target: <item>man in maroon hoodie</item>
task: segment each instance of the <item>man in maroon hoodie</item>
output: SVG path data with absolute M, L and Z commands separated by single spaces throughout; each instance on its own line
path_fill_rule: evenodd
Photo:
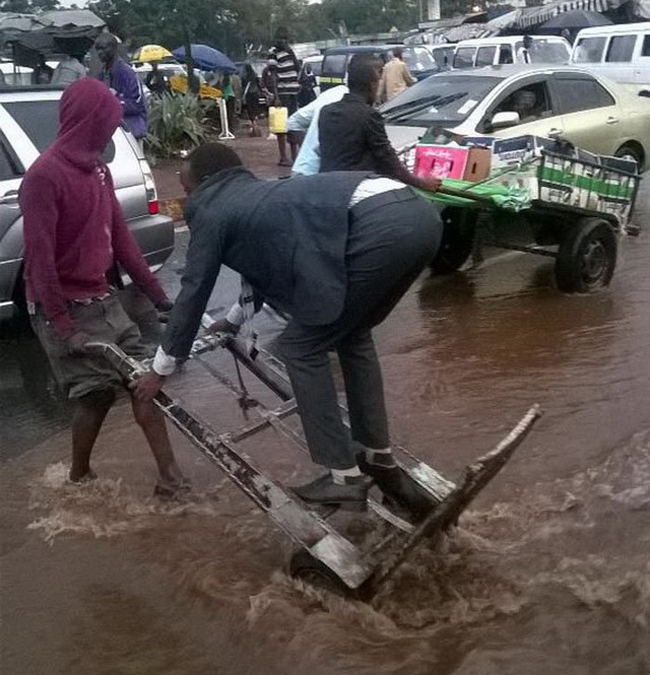
M 160 310 L 171 309 L 171 303 L 147 265 L 126 224 L 115 194 L 110 170 L 99 158 L 122 119 L 122 107 L 106 85 L 86 77 L 69 86 L 60 101 L 60 127 L 57 139 L 29 169 L 21 186 L 20 203 L 24 219 L 25 279 L 32 324 L 50 360 L 55 375 L 75 405 L 72 421 L 72 461 L 70 480 L 77 482 L 95 478 L 89 460 L 97 435 L 122 383 L 120 376 L 102 358 L 85 353 L 84 346 L 89 341 L 114 342 L 133 357 L 143 358 L 146 354 L 137 328 L 127 316 L 107 281 L 106 274 L 117 262 Z M 162 414 L 153 404 L 132 399 L 134 417 L 146 436 L 157 463 L 160 476 L 155 492 L 171 496 L 183 483 L 182 475 L 175 461 Z

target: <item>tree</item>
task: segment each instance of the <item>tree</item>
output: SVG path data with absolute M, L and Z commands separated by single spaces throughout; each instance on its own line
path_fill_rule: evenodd
M 59 4 L 58 0 L 5 0 L 0 3 L 0 12 L 19 13 L 36 13 L 44 11 L 50 11 L 59 8 Z
M 89 8 L 105 20 L 109 29 L 133 47 L 149 43 L 162 44 L 172 49 L 184 43 L 184 28 L 188 30 L 191 41 L 211 45 L 235 57 L 246 55 L 249 45 L 269 47 L 278 26 L 287 26 L 291 32 L 293 41 L 298 42 L 332 38 L 332 34 L 339 35 L 339 27 L 344 25 L 349 33 L 366 33 L 387 32 L 394 26 L 402 30 L 416 26 L 418 19 L 418 0 L 327 0 L 311 4 L 306 0 L 177 0 L 95 0 Z

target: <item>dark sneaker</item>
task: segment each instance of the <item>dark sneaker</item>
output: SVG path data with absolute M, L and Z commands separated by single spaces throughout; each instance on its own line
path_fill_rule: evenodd
M 294 493 L 303 501 L 309 504 L 327 506 L 336 506 L 346 510 L 363 511 L 367 510 L 367 499 L 368 491 L 372 482 L 366 475 L 353 478 L 346 478 L 346 484 L 340 485 L 335 483 L 330 472 L 305 485 L 291 488 Z
M 393 501 L 401 508 L 410 513 L 416 521 L 422 520 L 436 507 L 436 502 L 423 491 L 417 487 L 414 483 L 395 462 L 394 458 L 389 453 L 383 458 L 381 453 L 374 456 L 380 460 L 384 459 L 385 465 L 370 463 L 366 460 L 365 452 L 356 456 L 358 466 L 362 472 L 373 479 L 378 487 L 388 499 L 388 505 Z
M 187 496 L 191 489 L 191 483 L 183 478 L 182 480 L 175 482 L 165 482 L 159 481 L 154 488 L 154 496 L 166 500 L 177 500 Z

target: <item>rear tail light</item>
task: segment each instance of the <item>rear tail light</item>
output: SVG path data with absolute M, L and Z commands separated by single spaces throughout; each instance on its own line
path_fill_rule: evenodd
M 147 161 L 143 159 L 140 162 L 141 170 L 143 175 L 148 209 L 148 213 L 151 215 L 156 215 L 159 213 L 160 209 L 156 187 L 152 171 Z

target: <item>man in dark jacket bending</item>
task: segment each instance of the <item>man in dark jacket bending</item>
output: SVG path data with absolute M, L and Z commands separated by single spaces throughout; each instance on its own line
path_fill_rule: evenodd
M 192 154 L 181 176 L 189 196 L 185 213 L 191 234 L 185 276 L 152 371 L 136 383 L 136 396 L 146 400 L 155 395 L 179 359 L 188 355 L 222 263 L 242 274 L 254 289 L 271 304 L 293 317 L 278 342 L 287 367 L 313 461 L 330 469 L 317 480 L 293 491 L 307 503 L 342 505 L 351 509 L 365 509 L 370 475 L 382 489 L 410 509 L 415 507 L 391 452 L 381 373 L 370 330 L 384 319 L 435 254 L 441 240 L 442 224 L 435 210 L 401 182 L 362 172 L 339 172 L 274 181 L 259 180 L 243 167 L 236 153 L 222 144 L 203 145 Z M 350 414 L 352 439 L 366 451 L 356 457 L 341 418 L 328 353 L 336 350 L 341 362 Z

